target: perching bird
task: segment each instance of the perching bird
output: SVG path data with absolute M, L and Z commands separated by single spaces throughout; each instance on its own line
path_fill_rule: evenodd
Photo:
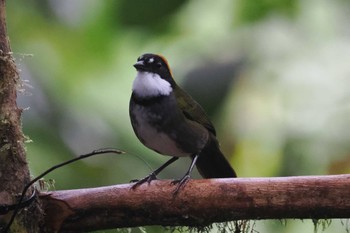
M 173 183 L 178 183 L 175 193 L 188 181 L 192 170 L 195 164 L 201 175 L 205 178 L 222 178 L 237 177 L 235 172 L 220 150 L 216 135 L 215 129 L 202 107 L 188 94 L 178 86 L 173 78 L 170 68 L 166 59 L 160 55 L 152 54 L 144 54 L 138 58 L 134 66 L 137 71 L 137 75 L 133 83 L 132 90 L 132 95 L 130 101 L 129 112 L 132 126 L 137 137 L 144 145 L 160 154 L 165 155 L 172 156 L 172 158 L 145 178 L 138 181 L 133 187 L 155 179 L 158 174 L 166 167 L 175 161 L 180 157 L 191 157 L 192 161 L 188 170 L 181 180 L 174 180 Z

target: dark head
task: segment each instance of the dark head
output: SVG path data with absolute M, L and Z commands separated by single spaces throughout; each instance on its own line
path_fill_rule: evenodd
M 155 54 L 148 53 L 141 55 L 137 60 L 137 61 L 134 65 L 137 71 L 142 72 L 156 73 L 156 74 L 160 75 L 160 77 L 172 83 L 173 81 L 171 70 L 166 59 L 163 56 Z
M 139 97 L 147 98 L 164 95 L 163 96 L 172 94 L 173 89 L 177 87 L 176 83 L 173 79 L 169 66 L 166 59 L 160 55 L 152 54 L 147 53 L 140 56 L 134 66 L 137 70 L 137 74 L 135 79 L 133 83 L 133 93 Z

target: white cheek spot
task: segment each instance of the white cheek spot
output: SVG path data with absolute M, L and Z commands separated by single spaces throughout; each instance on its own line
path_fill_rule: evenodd
M 167 81 L 161 78 L 158 74 L 154 73 L 146 72 L 142 71 L 138 71 L 135 80 L 134 80 L 132 89 L 135 93 L 141 97 L 149 97 L 163 95 L 169 95 L 172 91 L 173 90 L 170 83 Z
M 150 58 L 149 61 L 149 63 L 153 63 L 154 62 L 154 58 Z

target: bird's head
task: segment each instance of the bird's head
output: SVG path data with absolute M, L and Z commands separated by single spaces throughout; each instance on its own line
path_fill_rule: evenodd
M 173 80 L 171 71 L 167 61 L 163 56 L 154 54 L 147 53 L 140 56 L 137 61 L 134 65 L 137 71 L 137 75 L 134 81 L 132 91 L 141 97 L 152 97 L 162 95 L 169 95 L 173 89 L 176 85 L 174 80 Z

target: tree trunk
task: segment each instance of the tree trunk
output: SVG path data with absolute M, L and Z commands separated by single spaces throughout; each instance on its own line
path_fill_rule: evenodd
M 16 101 L 17 93 L 17 88 L 21 85 L 17 69 L 14 60 L 12 56 L 8 37 L 6 31 L 6 23 L 5 0 L 0 0 L 0 205 L 11 205 L 17 202 L 16 196 L 21 193 L 23 188 L 30 181 L 30 176 L 26 159 L 24 144 L 25 138 L 22 132 L 21 125 L 21 115 L 22 109 L 18 108 Z M 38 232 L 38 222 L 40 218 L 35 216 L 41 215 L 36 203 L 29 208 L 20 212 L 14 223 L 10 232 Z M 7 223 L 12 212 L 5 215 L 0 215 L 0 227 L 3 228 Z M 34 191 L 30 188 L 29 192 Z M 26 194 L 31 196 L 31 193 Z

